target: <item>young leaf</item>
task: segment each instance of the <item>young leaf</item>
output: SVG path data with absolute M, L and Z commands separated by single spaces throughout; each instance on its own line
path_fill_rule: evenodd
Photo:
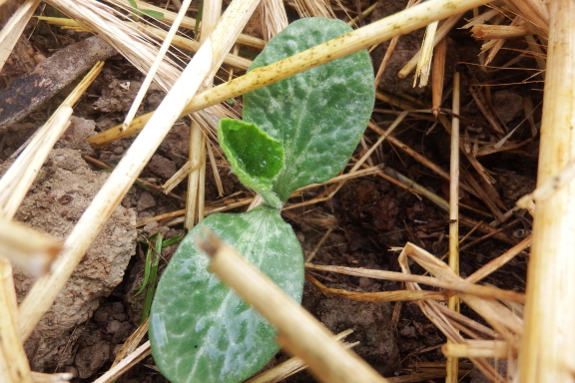
M 156 19 L 158 19 L 160 20 L 164 18 L 164 13 L 157 11 L 145 9 L 139 9 L 138 11 L 141 13 Z
M 238 214 L 215 214 L 206 218 L 187 235 L 172 258 L 158 285 L 150 316 L 150 337 L 154 360 L 164 376 L 174 383 L 200 382 L 205 383 L 237 383 L 247 378 L 265 365 L 278 349 L 275 340 L 276 332 L 268 323 L 216 277 L 207 271 L 209 260 L 196 246 L 197 240 L 207 228 L 241 253 L 295 299 L 300 302 L 304 278 L 302 249 L 292 227 L 281 219 L 279 210 L 265 206 L 261 206 L 249 212 Z
M 139 9 L 135 0 L 127 0 L 134 9 L 134 14 L 139 15 L 147 15 L 154 18 L 159 19 L 163 19 L 165 15 L 161 12 L 155 11 L 153 10 Z
M 224 151 L 233 171 L 244 185 L 258 192 L 271 207 L 280 208 L 282 203 L 272 190 L 272 181 L 283 167 L 284 152 L 281 143 L 270 137 L 255 125 L 232 119 L 221 119 L 218 128 L 218 138 L 221 146 Z
M 255 124 L 270 136 L 282 142 L 285 153 L 284 167 L 273 182 L 273 189 L 284 202 L 296 188 L 313 183 L 325 182 L 337 174 L 346 164 L 357 145 L 369 120 L 375 97 L 373 68 L 368 53 L 364 50 L 318 67 L 244 95 L 243 120 Z M 319 18 L 304 18 L 293 23 L 269 41 L 262 53 L 254 60 L 250 70 L 276 62 L 351 31 L 344 21 Z

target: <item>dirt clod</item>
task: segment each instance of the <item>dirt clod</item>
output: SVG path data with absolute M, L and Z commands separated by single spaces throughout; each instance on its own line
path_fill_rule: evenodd
M 74 346 L 82 329 L 76 327 L 87 320 L 99 304 L 100 297 L 107 296 L 117 284 L 121 282 L 130 258 L 135 252 L 135 212 L 120 206 L 114 212 L 58 296 L 50 311 L 44 315 L 33 334 L 25 344 L 34 371 L 42 371 L 65 365 L 75 350 Z M 33 186 L 17 212 L 16 219 L 60 239 L 65 239 L 71 231 L 86 208 L 107 178 L 108 174 L 92 171 L 82 158 L 78 151 L 69 149 L 55 149 L 51 154 Z M 109 354 L 109 349 L 94 346 L 92 350 L 85 352 L 91 361 L 76 363 L 80 376 L 89 376 L 103 364 L 96 361 L 95 355 Z M 32 278 L 20 272 L 15 272 L 15 280 L 19 301 L 23 298 L 33 282 Z

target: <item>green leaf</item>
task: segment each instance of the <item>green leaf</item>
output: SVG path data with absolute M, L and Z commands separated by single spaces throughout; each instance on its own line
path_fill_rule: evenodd
M 357 145 L 369 120 L 375 99 L 374 78 L 372 65 L 368 53 L 364 50 L 244 95 L 243 120 L 249 123 L 254 123 L 270 136 L 282 142 L 285 153 L 285 166 L 273 182 L 273 189 L 283 202 L 296 189 L 309 184 L 325 182 L 343 169 Z M 262 53 L 254 60 L 250 70 L 271 64 L 351 31 L 344 21 L 319 18 L 305 18 L 295 22 L 269 41 Z
M 145 9 L 139 9 L 139 12 L 143 14 L 147 15 L 156 19 L 163 19 L 164 17 L 164 13 L 157 11 Z
M 200 382 L 205 383 L 238 383 L 262 368 L 278 350 L 275 340 L 276 332 L 266 321 L 212 274 L 207 271 L 209 260 L 196 246 L 197 237 L 203 237 L 206 227 L 237 250 L 273 280 L 296 300 L 300 301 L 304 278 L 302 249 L 291 227 L 280 218 L 280 211 L 263 205 L 249 212 L 238 214 L 214 214 L 204 220 L 189 233 L 173 256 L 158 285 L 150 316 L 150 337 L 154 360 L 164 376 L 174 383 Z
M 255 125 L 232 119 L 221 119 L 218 128 L 218 138 L 221 146 L 230 164 L 233 171 L 244 185 L 258 192 L 271 207 L 279 208 L 283 205 L 272 190 L 272 182 L 283 167 L 284 151 L 280 142 L 270 137 Z
M 133 12 L 137 15 L 147 15 L 154 18 L 159 19 L 163 19 L 165 15 L 161 12 L 152 10 L 140 9 L 139 9 L 135 0 L 127 0 L 134 9 Z

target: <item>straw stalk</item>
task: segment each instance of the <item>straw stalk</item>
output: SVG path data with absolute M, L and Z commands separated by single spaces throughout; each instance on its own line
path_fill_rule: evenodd
M 533 230 L 533 241 L 528 272 L 524 335 L 519 358 L 520 381 L 525 383 L 546 382 L 575 382 L 575 307 L 575 258 L 573 253 L 575 246 L 575 181 L 573 179 L 546 199 L 538 200 L 535 210 Z M 550 3 L 550 22 L 547 71 L 544 94 L 537 186 L 542 185 L 575 159 L 575 135 L 572 130 L 575 114 L 575 26 L 572 21 L 575 14 L 575 3 L 571 0 L 557 0 Z

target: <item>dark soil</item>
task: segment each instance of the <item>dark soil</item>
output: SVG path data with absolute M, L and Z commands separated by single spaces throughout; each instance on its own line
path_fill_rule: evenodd
M 410 241 L 441 258 L 448 252 L 448 214 L 431 202 L 375 176 L 348 181 L 331 201 L 289 211 L 284 216 L 294 227 L 308 256 L 331 225 L 337 226 L 314 257 L 313 263 L 399 271 L 396 248 Z M 362 342 L 354 350 L 385 376 L 394 376 L 415 361 L 444 362 L 440 347 L 446 339 L 412 302 L 375 304 L 326 295 L 306 281 L 303 305 L 335 333 L 352 327 L 354 333 L 346 340 Z M 108 295 L 93 302 L 88 319 L 80 321 L 60 336 L 64 341 L 54 357 L 34 366 L 46 372 L 71 371 L 77 375 L 76 382 L 90 382 L 109 368 L 120 346 L 140 323 L 143 295 L 133 297 L 143 279 L 145 244 L 137 242 L 122 280 Z M 528 96 L 536 106 L 542 98 L 541 85 L 521 84 L 528 76 L 520 71 L 485 71 L 476 66 L 479 43 L 472 40 L 467 31 L 455 30 L 450 34 L 447 74 L 456 69 L 462 74 L 462 128 L 468 140 L 494 140 L 487 123 L 469 94 L 470 89 L 481 84 L 491 84 L 493 110 L 510 130 L 520 125 L 512 139 L 517 142 L 531 138 L 531 131 L 524 114 L 523 103 Z M 74 115 L 93 122 L 97 132 L 121 123 L 144 77 L 119 55 L 108 60 L 102 73 L 74 110 Z M 480 157 L 480 161 L 495 179 L 495 188 L 507 210 L 512 208 L 517 198 L 532 190 L 535 183 L 538 143 L 536 138 L 519 149 Z M 0 77 L 0 87 L 30 72 L 41 58 L 87 36 L 40 23 L 32 22 L 25 35 L 31 34 L 30 42 L 21 41 L 18 55 L 11 57 Z M 396 137 L 446 170 L 449 166 L 449 137 L 443 127 L 427 115 L 411 114 L 394 133 Z M 187 160 L 188 121 L 183 119 L 176 124 L 140 177 L 158 185 L 164 184 Z M 372 156 L 373 164 L 384 163 L 448 200 L 448 184 L 423 165 L 387 142 Z M 136 215 L 136 221 L 184 208 L 185 187 L 180 184 L 169 196 L 135 185 L 122 202 L 123 209 Z M 399 81 L 394 74 L 420 46 L 422 31 L 402 37 L 379 89 L 398 95 L 411 95 L 430 105 L 429 88 L 411 89 L 412 78 Z M 0 160 L 5 161 L 50 114 L 68 93 L 77 80 L 17 124 L 12 124 L 3 137 L 5 145 L 0 151 Z M 461 275 L 465 277 L 509 248 L 511 244 L 490 237 L 464 249 L 461 254 Z M 313 273 L 325 286 L 355 291 L 371 292 L 403 289 L 401 283 L 333 274 Z M 501 288 L 524 291 L 527 255 L 522 254 L 485 280 Z M 166 381 L 153 367 L 153 359 L 149 357 L 121 377 L 117 382 L 162 382 Z M 119 161 L 133 140 L 125 139 L 98 150 L 83 147 L 83 152 L 111 165 Z M 167 239 L 183 232 L 182 226 L 154 222 L 138 229 L 138 240 L 161 231 Z M 531 224 L 528 214 L 517 214 L 517 223 L 503 232 L 513 244 L 530 234 Z M 384 130 L 398 113 L 392 106 L 378 101 L 372 118 Z M 218 164 L 227 197 L 237 192 L 246 192 L 222 161 Z M 405 1 L 382 1 L 372 17 L 378 19 L 403 8 Z M 154 110 L 164 95 L 158 88 L 152 88 L 138 114 Z M 211 171 L 207 167 L 206 204 L 219 200 Z M 489 212 L 479 199 L 464 193 L 461 202 L 482 211 Z M 388 45 L 383 44 L 371 53 L 376 71 Z M 462 207 L 462 215 L 489 223 L 492 219 Z M 285 381 L 301 383 L 315 381 L 305 371 Z M 493 66 L 505 63 L 517 53 L 502 50 Z M 165 267 L 176 246 L 163 250 L 160 270 Z M 368 147 L 379 137 L 368 129 L 364 137 Z M 352 9 L 369 7 L 368 2 L 343 2 Z M 516 67 L 535 68 L 535 63 L 525 57 Z M 470 243 L 484 234 L 475 231 L 461 245 Z M 69 149 L 81 150 L 79 142 L 72 140 L 65 146 Z M 480 321 L 473 312 L 463 306 L 463 313 Z M 463 162 L 462 167 L 477 177 L 469 163 Z M 533 115 L 536 122 L 541 118 L 539 106 Z M 466 236 L 470 229 L 462 226 L 460 236 Z M 451 74 L 447 76 L 445 89 L 450 89 Z M 311 191 L 304 197 L 310 199 L 320 191 Z M 280 352 L 275 361 L 284 360 L 287 356 Z M 449 108 L 450 96 L 446 95 L 445 107 Z M 360 146 L 355 154 L 358 158 L 364 149 Z M 423 272 L 414 265 L 414 273 Z

